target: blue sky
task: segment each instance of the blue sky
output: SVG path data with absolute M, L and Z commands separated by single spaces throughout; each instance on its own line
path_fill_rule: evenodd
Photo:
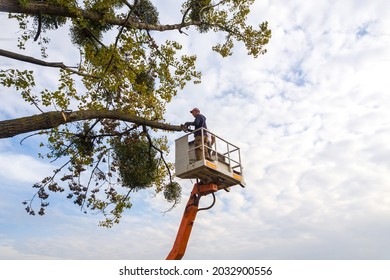
M 217 192 L 217 203 L 211 210 L 199 213 L 184 259 L 390 259 L 390 243 L 388 236 L 390 229 L 390 135 L 390 80 L 387 73 L 390 67 L 390 4 L 386 0 L 363 1 L 356 0 L 334 1 L 319 0 L 314 2 L 277 0 L 279 1 L 256 1 L 249 19 L 254 24 L 267 20 L 273 33 L 266 55 L 256 59 L 247 56 L 244 47 L 237 43 L 234 56 L 223 60 L 210 50 L 213 43 L 222 37 L 210 34 L 203 36 L 190 31 L 188 37 L 175 32 L 157 34 L 181 41 L 184 51 L 198 55 L 198 67 L 203 73 L 202 84 L 191 85 L 177 95 L 167 107 L 166 120 L 172 123 L 183 123 L 193 118 L 188 112 L 192 107 L 199 107 L 207 119 L 210 130 L 240 147 L 242 152 L 247 189 L 235 188 L 229 193 Z M 133 209 L 127 213 L 120 224 L 111 229 L 98 228 L 97 224 L 102 217 L 83 213 L 69 201 L 62 197 L 52 199 L 46 215 L 42 217 L 29 217 L 20 202 L 33 196 L 31 185 L 49 173 L 52 167 L 35 157 L 37 138 L 19 143 L 23 136 L 0 141 L 0 183 L 3 191 L 0 200 L 0 259 L 164 259 L 172 246 L 185 204 L 192 185 L 190 181 L 183 181 L 183 202 L 171 212 L 163 214 L 170 206 L 159 196 L 152 198 L 149 191 L 142 192 L 133 197 Z M 1 106 L 0 119 L 36 114 L 35 108 L 20 103 L 20 98 L 8 89 L 0 89 Z M 67 48 L 63 38 L 57 38 L 51 42 L 55 48 L 48 54 L 51 61 L 72 61 L 76 52 Z M 165 0 L 159 17 L 162 23 L 175 23 L 181 21 L 178 0 Z M 0 37 L 15 38 L 15 27 L 1 13 L 0 21 L 5 27 Z M 0 58 L 0 66 L 16 65 L 40 71 L 44 69 Z M 54 72 L 42 73 L 40 84 L 52 84 Z M 1 41 L 2 48 L 12 50 L 17 42 Z M 168 135 L 171 143 L 183 133 L 173 133 Z M 169 158 L 174 159 L 173 145 Z

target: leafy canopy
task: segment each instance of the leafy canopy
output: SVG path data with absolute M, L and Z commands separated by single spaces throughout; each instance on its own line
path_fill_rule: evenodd
M 111 110 L 158 122 L 163 122 L 167 103 L 190 82 L 199 83 L 202 74 L 195 69 L 196 55 L 181 54 L 182 47 L 178 42 L 169 40 L 161 43 L 153 37 L 154 32 L 177 32 L 178 36 L 186 36 L 190 28 L 194 27 L 200 32 L 223 32 L 226 40 L 211 48 L 224 57 L 231 55 L 235 42 L 243 42 L 250 56 L 257 57 L 267 51 L 264 47 L 272 36 L 266 21 L 261 23 L 257 29 L 245 23 L 254 0 L 191 0 L 183 1 L 180 21 L 175 24 L 160 24 L 158 8 L 152 3 L 159 1 L 141 0 L 128 1 L 120 0 L 50 0 L 42 1 L 20 0 L 2 2 L 17 3 L 9 17 L 19 22 L 20 34 L 17 45 L 22 53 L 33 40 L 39 45 L 41 53 L 40 62 L 22 57 L 16 59 L 43 65 L 43 61 L 48 62 L 51 38 L 46 34 L 49 29 L 60 36 L 69 30 L 69 39 L 80 55 L 75 61 L 75 67 L 62 64 L 49 64 L 59 68 L 57 89 L 38 88 L 35 82 L 35 74 L 32 70 L 0 69 L 0 84 L 5 87 L 12 87 L 22 95 L 24 101 L 36 107 L 38 112 L 61 111 L 66 121 L 67 112 Z M 39 214 L 44 215 L 50 192 L 65 192 L 67 197 L 83 209 L 102 212 L 107 218 L 100 224 L 109 227 L 119 221 L 124 210 L 131 208 L 130 193 L 153 187 L 156 193 L 162 192 L 167 200 L 175 205 L 181 197 L 181 188 L 173 179 L 173 166 L 165 160 L 168 150 L 166 136 L 140 123 L 131 123 L 115 119 L 89 118 L 85 120 L 63 124 L 37 133 L 46 136 L 47 142 L 40 143 L 42 147 L 46 147 L 40 155 L 58 165 L 54 172 L 33 186 L 37 191 Z M 27 211 L 34 216 L 36 199 L 25 202 Z

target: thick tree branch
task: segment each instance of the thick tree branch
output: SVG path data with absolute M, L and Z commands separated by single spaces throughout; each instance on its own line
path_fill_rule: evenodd
M 119 120 L 158 129 L 170 131 L 182 131 L 182 125 L 172 125 L 156 121 L 149 120 L 123 112 L 114 110 L 84 110 L 86 111 L 60 112 L 55 111 L 31 116 L 8 120 L 0 121 L 0 138 L 9 138 L 21 134 L 41 130 L 54 128 L 64 124 L 78 121 L 96 119 L 110 119 Z
M 29 2 L 25 5 L 21 5 L 18 0 L 0 0 L 0 12 L 21 13 L 35 15 L 43 14 L 73 18 L 82 17 L 91 21 L 99 22 L 103 21 L 108 24 L 116 25 L 139 29 L 160 31 L 177 30 L 194 25 L 200 25 L 200 22 L 189 22 L 177 24 L 170 24 L 164 25 L 143 23 L 116 17 L 107 18 L 104 14 L 90 10 L 74 9 L 70 10 L 69 8 L 45 2 Z

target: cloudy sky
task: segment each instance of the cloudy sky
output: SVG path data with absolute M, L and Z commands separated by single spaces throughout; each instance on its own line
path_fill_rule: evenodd
M 267 20 L 273 34 L 266 55 L 256 59 L 247 56 L 243 45 L 237 44 L 234 56 L 223 60 L 211 51 L 212 43 L 220 39 L 218 35 L 201 36 L 193 32 L 186 36 L 174 32 L 158 35 L 180 40 L 186 52 L 198 55 L 198 68 L 204 73 L 201 85 L 190 85 L 168 105 L 166 117 L 168 122 L 179 124 L 193 119 L 188 111 L 196 105 L 207 118 L 210 130 L 240 147 L 242 155 L 247 188 L 234 187 L 230 193 L 218 192 L 216 205 L 210 211 L 202 211 L 198 215 L 184 259 L 390 259 L 390 115 L 390 81 L 388 74 L 390 67 L 390 5 L 388 0 L 363 1 L 359 0 L 328 1 L 278 0 L 272 1 L 258 1 L 254 5 L 249 20 L 253 25 Z M 160 196 L 153 198 L 148 190 L 132 197 L 134 206 L 125 216 L 120 224 L 111 229 L 97 227 L 102 217 L 83 213 L 69 201 L 60 197 L 54 199 L 44 217 L 29 217 L 20 203 L 34 194 L 31 185 L 49 173 L 53 167 L 36 157 L 38 140 L 31 139 L 19 144 L 21 137 L 0 141 L 0 259 L 164 259 L 171 249 L 192 183 L 183 179 L 183 202 L 171 212 L 163 214 L 170 206 Z M 36 113 L 35 109 L 21 104 L 20 99 L 13 91 L 1 88 L 0 118 L 4 119 Z M 164 23 L 175 23 L 181 21 L 178 0 L 161 0 L 160 20 Z M 16 43 L 16 26 L 0 13 L 2 48 L 12 50 Z M 76 53 L 66 48 L 62 37 L 51 41 L 55 49 L 48 54 L 51 61 L 68 61 Z M 16 65 L 37 70 L 42 69 L 0 58 L 1 67 Z M 41 84 L 52 83 L 50 72 L 46 72 Z M 169 134 L 170 144 L 184 133 Z M 201 202 L 207 205 L 211 202 L 207 197 Z M 173 145 L 170 158 L 174 158 Z

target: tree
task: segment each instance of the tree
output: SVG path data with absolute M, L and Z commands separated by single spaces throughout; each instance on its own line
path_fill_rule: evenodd
M 9 19 L 18 21 L 21 33 L 18 39 L 19 52 L 0 49 L 0 56 L 24 62 L 18 69 L 0 69 L 0 84 L 6 88 L 12 88 L 20 93 L 24 101 L 36 107 L 37 114 L 16 119 L 0 121 L 0 138 L 7 138 L 26 133 L 45 136 L 41 146 L 48 148 L 38 156 L 62 163 L 51 174 L 33 186 L 37 191 L 39 214 L 44 215 L 50 192 L 65 192 L 68 198 L 84 209 L 101 211 L 106 218 L 101 225 L 110 226 L 119 221 L 124 210 L 131 208 L 130 193 L 141 189 L 154 187 L 156 192 L 162 192 L 168 201 L 176 204 L 181 196 L 180 186 L 173 180 L 172 165 L 164 157 L 168 151 L 166 136 L 155 131 L 181 131 L 183 126 L 164 123 L 165 105 L 191 81 L 199 83 L 202 74 L 195 69 L 196 55 L 179 55 L 181 45 L 175 41 L 158 42 L 153 35 L 157 32 L 178 32 L 178 36 L 186 36 L 189 28 L 194 28 L 201 33 L 220 32 L 226 34 L 225 41 L 211 48 L 224 57 L 232 55 L 233 43 L 238 41 L 244 43 L 249 55 L 256 57 L 266 52 L 265 46 L 271 37 L 267 22 L 260 23 L 258 30 L 245 23 L 254 0 L 191 0 L 183 1 L 180 20 L 174 24 L 160 24 L 158 11 L 151 0 L 80 0 L 0 0 L 0 11 L 9 13 Z M 48 30 L 59 32 L 68 28 L 72 45 L 80 51 L 74 66 L 49 61 L 50 39 L 46 34 Z M 34 71 L 28 68 L 30 64 L 58 69 L 58 89 L 36 88 Z M 31 40 L 40 46 L 41 58 L 26 56 L 23 52 Z M 35 215 L 33 199 L 25 202 L 28 213 Z M 114 40 L 107 42 L 108 34 L 114 34 Z

